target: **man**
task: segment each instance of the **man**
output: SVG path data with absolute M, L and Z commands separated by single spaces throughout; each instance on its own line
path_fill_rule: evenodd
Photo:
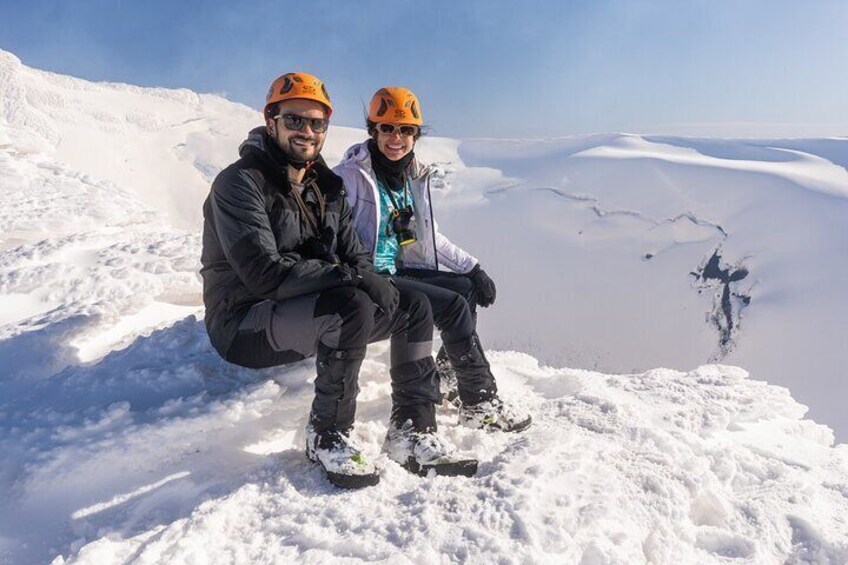
M 525 430 L 531 423 L 531 416 L 516 410 L 498 396 L 496 383 L 476 332 L 476 305 L 487 307 L 495 302 L 496 285 L 481 267 L 477 259 L 454 244 L 440 233 L 434 220 L 429 188 L 430 170 L 415 159 L 414 147 L 421 134 L 423 120 L 419 100 L 410 90 L 402 87 L 386 87 L 377 91 L 372 98 L 366 123 L 370 140 L 350 147 L 342 161 L 334 170 L 344 181 L 356 231 L 370 252 L 377 270 L 394 281 L 399 289 L 422 292 L 431 304 L 435 324 L 440 331 L 443 343 L 438 360 L 443 389 L 450 401 L 453 387 L 458 388 L 460 422 L 475 428 L 515 432 Z
M 432 316 L 426 296 L 407 289 L 399 290 L 374 272 L 369 256 L 353 230 L 341 180 L 327 168 L 320 155 L 333 107 L 323 83 L 311 74 L 287 73 L 274 81 L 266 97 L 265 126 L 252 130 L 240 149 L 240 159 L 217 175 L 205 204 L 202 261 L 206 326 L 213 346 L 229 362 L 253 368 L 281 365 L 316 355 L 315 395 L 307 429 L 306 456 L 320 464 L 333 484 L 353 489 L 378 483 L 378 471 L 351 439 L 358 390 L 358 374 L 368 343 L 391 337 L 392 429 L 405 431 L 386 440 L 388 455 L 412 472 L 470 476 L 476 472 L 477 460 L 458 458 L 449 444 L 436 433 L 434 402 L 438 399 L 435 366 L 431 356 Z

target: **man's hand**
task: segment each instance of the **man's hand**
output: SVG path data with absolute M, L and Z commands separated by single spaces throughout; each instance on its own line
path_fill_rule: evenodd
M 320 237 L 311 237 L 302 243 L 297 250 L 303 257 L 310 259 L 320 259 L 336 265 L 340 264 L 338 256 L 330 251 L 335 238 L 335 232 L 331 227 L 327 226 L 322 231 Z
M 477 304 L 482 307 L 488 307 L 494 303 L 496 296 L 496 289 L 494 281 L 488 276 L 478 263 L 467 275 L 472 281 L 475 286 Z
M 357 270 L 360 280 L 359 287 L 368 294 L 375 303 L 383 312 L 388 318 L 392 318 L 399 304 L 400 295 L 398 290 L 392 281 L 388 278 L 366 269 Z

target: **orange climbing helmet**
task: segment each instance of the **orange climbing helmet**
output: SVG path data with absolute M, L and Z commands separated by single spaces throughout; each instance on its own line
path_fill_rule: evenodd
M 383 87 L 374 94 L 371 101 L 368 114 L 368 120 L 375 123 L 396 123 L 409 124 L 421 126 L 423 123 L 419 100 L 412 91 L 403 87 Z
M 332 106 L 329 95 L 323 82 L 313 75 L 302 72 L 291 72 L 278 77 L 271 85 L 266 96 L 265 114 L 268 118 L 269 106 L 281 101 L 292 99 L 306 99 L 313 100 L 322 104 L 327 108 L 327 118 L 332 114 Z

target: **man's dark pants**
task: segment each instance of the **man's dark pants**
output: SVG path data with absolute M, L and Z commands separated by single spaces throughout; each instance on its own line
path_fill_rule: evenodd
M 355 415 L 359 368 L 365 355 L 365 346 L 369 343 L 391 338 L 390 358 L 393 405 L 391 419 L 398 426 L 411 419 L 414 429 L 436 430 L 434 403 L 439 400 L 437 379 L 432 353 L 433 318 L 429 300 L 425 294 L 412 288 L 399 287 L 400 299 L 398 309 L 391 318 L 386 317 L 363 290 L 350 286 L 340 286 L 321 292 L 279 301 L 266 300 L 253 306 L 242 321 L 237 336 L 226 357 L 231 362 L 248 367 L 267 367 L 291 363 L 317 354 L 315 392 L 310 422 L 318 432 L 331 430 L 346 431 L 352 427 Z

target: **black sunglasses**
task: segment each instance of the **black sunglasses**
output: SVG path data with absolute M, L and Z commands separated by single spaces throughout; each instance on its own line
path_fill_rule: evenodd
M 282 119 L 286 129 L 293 131 L 302 131 L 308 123 L 313 133 L 325 133 L 329 124 L 329 120 L 325 118 L 310 118 L 294 114 L 274 115 L 274 120 Z
M 414 136 L 418 134 L 420 129 L 418 126 L 412 125 L 397 125 L 385 123 L 379 123 L 377 126 L 378 131 L 387 135 L 391 135 L 397 132 L 402 136 Z

